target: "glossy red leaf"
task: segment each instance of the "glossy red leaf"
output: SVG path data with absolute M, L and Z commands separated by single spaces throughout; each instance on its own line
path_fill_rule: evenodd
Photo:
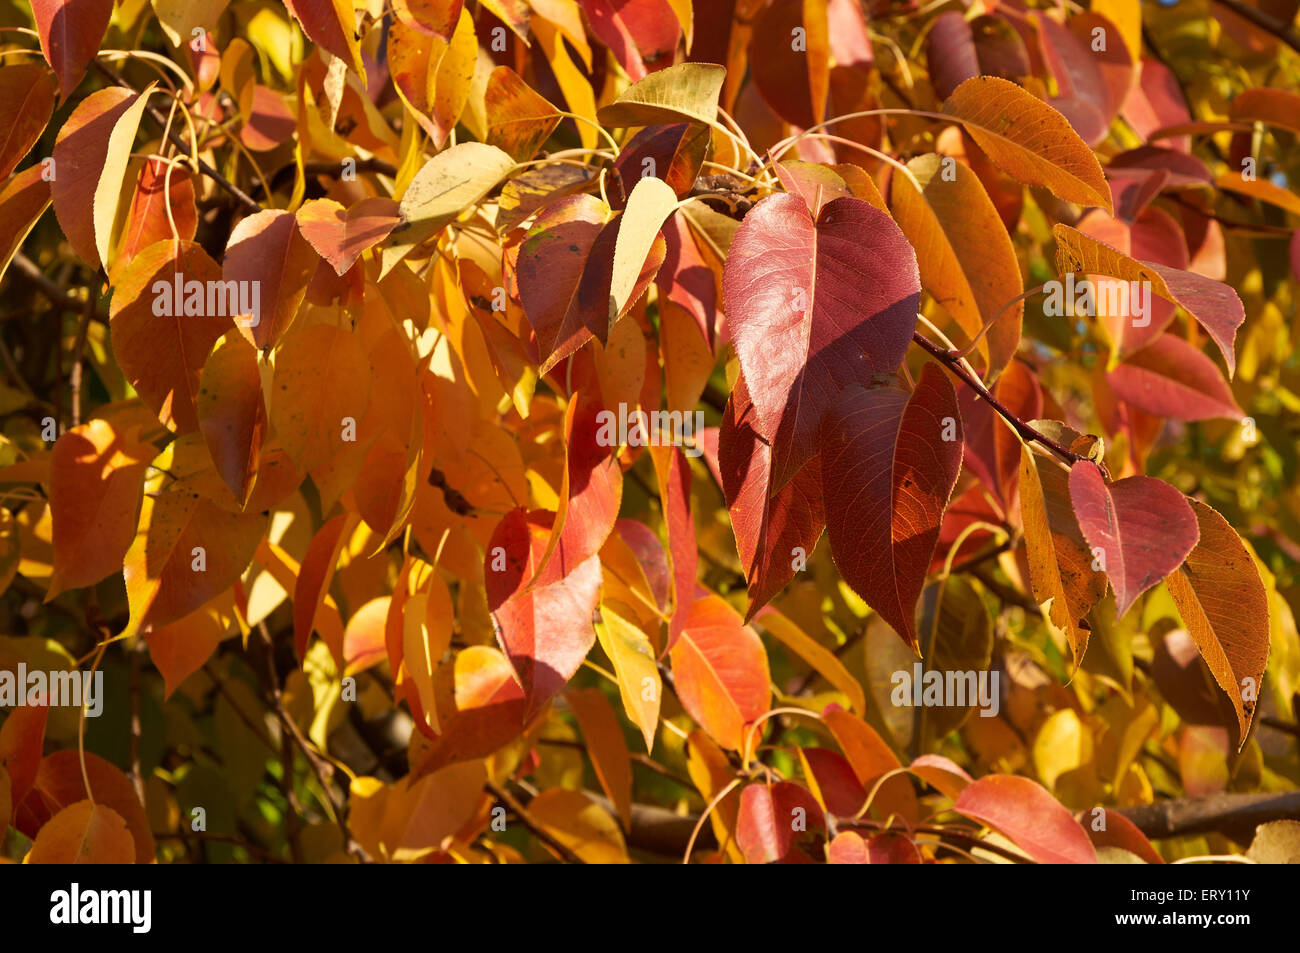
M 956 811 L 999 832 L 1039 863 L 1096 864 L 1096 852 L 1087 834 L 1064 807 L 1036 782 L 1023 777 L 991 775 L 972 783 L 959 796 L 954 806 Z
M 526 702 L 525 718 L 537 714 L 577 671 L 596 639 L 592 616 L 600 596 L 601 570 L 598 555 L 577 563 L 566 551 L 563 538 L 554 557 L 566 571 L 560 580 L 529 588 L 528 583 L 535 577 L 550 538 L 554 514 L 517 508 L 501 519 L 489 542 L 485 562 L 486 593 L 499 641 L 518 677 Z
M 1070 497 L 1079 526 L 1096 559 L 1099 550 L 1104 557 L 1103 566 L 1114 588 L 1119 615 L 1123 615 L 1140 595 L 1179 567 L 1195 546 L 1199 537 L 1197 518 L 1183 494 L 1168 484 L 1150 477 L 1132 476 L 1108 485 L 1096 465 L 1082 460 L 1072 467 L 1069 479 Z
M 911 395 L 895 383 L 882 381 L 869 388 L 857 387 L 846 390 L 828 413 L 823 429 L 821 469 L 831 554 L 845 581 L 913 647 L 917 644 L 914 614 L 938 536 L 942 518 L 960 470 L 962 451 L 959 407 L 953 386 L 939 366 L 929 362 Z
M 799 845 L 827 828 L 820 808 L 808 790 L 794 783 L 785 781 L 770 785 L 759 783 L 746 786 L 741 793 L 736 832 L 737 843 L 749 864 L 779 863 L 811 863 L 813 858 Z
M 816 457 L 802 468 L 787 485 L 770 495 L 770 446 L 756 433 L 753 408 L 743 376 L 739 377 L 725 410 L 718 438 L 718 466 L 737 547 L 748 584 L 750 602 L 746 618 L 750 618 L 796 575 L 798 566 L 809 562 L 826 522 L 823 505 L 821 469 Z
M 900 229 L 887 214 L 856 198 L 839 198 L 825 205 L 815 221 L 801 196 L 781 194 L 766 198 L 747 214 L 732 242 L 724 273 L 725 308 L 736 351 L 755 409 L 755 431 L 773 447 L 771 490 L 779 490 L 817 453 L 821 419 L 845 386 L 898 370 L 916 324 L 920 282 L 915 256 Z

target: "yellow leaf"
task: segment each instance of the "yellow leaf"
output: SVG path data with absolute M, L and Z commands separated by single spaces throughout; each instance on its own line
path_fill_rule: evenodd
M 866 711 L 865 693 L 860 683 L 850 673 L 832 652 L 806 634 L 798 625 L 774 608 L 766 607 L 756 615 L 754 622 L 790 649 L 800 658 L 818 672 L 834 687 L 848 698 L 852 710 L 860 714 Z
M 646 260 L 663 225 L 676 206 L 677 196 L 664 180 L 651 176 L 645 176 L 639 180 L 629 196 L 628 204 L 620 216 L 611 277 L 608 318 L 611 330 L 621 314 L 633 303 L 631 299 Z
M 1026 184 L 1044 186 L 1063 199 L 1083 205 L 1097 205 L 1113 214 L 1111 192 L 1095 154 L 1058 111 L 1010 81 L 992 76 L 978 76 L 961 82 L 944 104 L 944 111 L 962 124 L 975 141 L 1003 171 Z
M 652 73 L 623 91 L 614 102 L 601 108 L 598 113 L 599 122 L 609 126 L 641 126 L 675 123 L 684 121 L 699 122 L 712 126 L 716 123 L 718 99 L 726 74 L 725 66 L 709 63 L 681 63 Z
M 641 730 L 648 752 L 652 751 L 659 715 L 662 691 L 662 683 L 650 642 L 645 634 L 632 620 L 632 613 L 605 602 L 600 609 L 602 621 L 596 625 L 596 633 L 602 649 L 613 663 L 625 712 L 633 723 Z
M 529 802 L 527 809 L 533 820 L 557 841 L 586 863 L 593 864 L 622 864 L 630 863 L 623 837 L 614 818 L 597 803 L 581 792 L 558 788 L 554 788 L 543 792 Z

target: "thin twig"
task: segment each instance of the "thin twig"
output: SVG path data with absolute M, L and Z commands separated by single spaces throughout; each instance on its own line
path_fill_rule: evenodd
M 561 856 L 568 864 L 585 864 L 583 860 L 538 824 L 531 816 L 522 803 L 501 786 L 490 780 L 484 784 L 485 789 L 515 814 L 523 825 L 536 837 Z
M 1089 459 L 1083 455 L 1071 451 L 1022 420 L 997 400 L 982 383 L 968 372 L 957 357 L 947 350 L 935 344 L 918 332 L 913 332 L 913 340 L 980 396 L 1026 440 L 1036 441 L 1051 450 L 1069 464 Z

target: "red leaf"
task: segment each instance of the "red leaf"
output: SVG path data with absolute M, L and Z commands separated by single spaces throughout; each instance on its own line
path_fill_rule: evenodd
M 806 565 L 825 526 L 820 467 L 816 458 L 805 465 L 787 485 L 773 496 L 769 494 L 771 448 L 755 432 L 753 407 L 741 375 L 726 406 L 718 439 L 718 466 L 740 558 L 748 584 L 750 603 L 747 613 L 748 620 L 796 575 L 795 550 L 800 548 Z
M 101 263 L 96 244 L 94 216 L 96 191 L 107 160 L 111 136 L 118 121 L 127 113 L 139 95 L 121 87 L 113 86 L 96 91 L 79 102 L 59 132 L 53 151 L 55 170 L 50 187 L 55 213 L 60 225 L 76 253 L 93 266 Z
M 537 340 L 541 374 L 546 374 L 594 337 L 605 344 L 613 322 L 609 305 L 614 252 L 620 220 L 606 221 L 610 209 L 595 196 L 580 194 L 565 198 L 545 208 L 537 217 L 519 249 L 516 274 L 520 300 Z M 623 313 L 641 296 L 664 259 L 664 239 L 657 237 Z
M 1103 566 L 1115 592 L 1119 616 L 1123 615 L 1139 595 L 1179 567 L 1197 543 L 1199 531 L 1196 517 L 1185 497 L 1175 488 L 1159 480 L 1143 476 L 1128 477 L 1108 486 L 1096 464 L 1082 460 L 1073 466 L 1069 479 L 1070 498 L 1081 530 L 1090 547 L 1105 554 Z
M 759 638 L 719 596 L 709 595 L 693 604 L 671 656 L 676 692 L 684 708 L 719 745 L 732 750 L 741 750 L 747 739 L 748 726 L 768 710 L 770 699 L 770 678 L 767 655 Z
M 287 141 L 293 134 L 296 128 L 296 117 L 286 104 L 283 96 L 268 87 L 254 82 L 252 91 L 250 112 L 239 133 L 240 141 L 250 150 L 257 152 L 269 151 Z
M 823 416 L 844 386 L 897 370 L 910 342 L 920 298 L 920 281 L 914 252 L 891 217 L 859 199 L 841 198 L 826 204 L 815 222 L 801 196 L 781 193 L 763 200 L 748 214 L 733 239 L 724 274 L 725 308 L 741 366 L 755 409 L 755 431 L 773 447 L 771 490 L 780 490 L 818 451 L 818 432 Z
M 1163 334 L 1151 344 L 1130 356 L 1106 374 L 1107 382 L 1121 399 L 1141 410 L 1156 416 L 1188 421 L 1224 418 L 1239 420 L 1243 415 L 1220 371 L 1209 357 L 1176 335 Z
M 837 817 L 853 818 L 866 802 L 868 792 L 859 781 L 847 759 L 829 748 L 806 747 L 798 749 L 804 768 L 804 778 L 824 810 Z
M 932 20 L 926 40 L 926 58 L 929 69 L 931 82 L 940 100 L 946 99 L 962 81 L 977 76 L 982 72 L 973 39 L 971 25 L 960 12 L 950 11 L 941 14 Z
M 1108 847 L 1116 847 L 1133 853 L 1149 864 L 1163 864 L 1165 861 L 1138 827 L 1124 815 L 1108 808 L 1100 808 L 1104 813 L 1104 827 L 1100 830 L 1095 829 L 1090 822 L 1093 811 L 1085 811 L 1080 819 L 1095 848 Z
M 1096 852 L 1086 833 L 1065 808 L 1037 783 L 1024 777 L 992 775 L 982 778 L 968 786 L 953 805 L 956 811 L 1001 833 L 1040 863 L 1059 863 L 1096 864 Z
M 825 831 L 825 821 L 820 808 L 808 790 L 792 782 L 779 782 L 773 785 L 753 784 L 744 787 L 741 796 L 736 831 L 737 842 L 748 863 L 812 863 L 811 857 L 797 844 L 814 831 Z
M 547 547 L 530 586 L 545 585 L 560 581 L 571 571 L 598 551 L 614 527 L 622 497 L 622 468 L 611 450 L 617 446 L 617 438 L 609 438 L 602 423 L 600 406 L 582 392 L 573 396 L 566 411 L 564 423 L 565 465 L 558 494 L 559 504 Z
M 198 220 L 193 181 L 183 166 L 170 166 L 158 159 L 147 159 L 141 167 L 128 211 L 121 242 L 114 265 L 115 272 L 127 266 L 135 255 L 155 242 L 172 238 L 172 221 L 180 238 L 191 241 L 196 233 Z M 169 194 L 172 218 L 168 217 L 167 202 Z
M 44 132 L 53 110 L 56 90 L 55 78 L 39 63 L 21 63 L 0 68 L 0 180 L 7 178 Z
M 713 271 L 706 263 L 683 216 L 674 214 L 665 223 L 661 233 L 665 242 L 665 258 L 655 278 L 659 291 L 670 301 L 684 309 L 694 318 L 704 340 L 711 349 L 715 346 L 718 317 L 718 290 Z
M 861 786 L 869 795 L 879 786 L 872 803 L 872 814 L 883 819 L 894 813 L 907 820 L 915 820 L 918 816 L 918 803 L 910 780 L 904 775 L 898 774 L 881 783 L 884 776 L 901 768 L 901 764 L 893 751 L 874 729 L 863 720 L 832 703 L 824 710 L 823 718 L 849 763 Z
M 87 66 L 96 55 L 106 32 L 113 12 L 113 0 L 32 0 L 31 6 L 36 23 L 42 51 L 47 61 L 58 77 L 61 97 L 66 100 L 84 75 Z
M 550 536 L 555 515 L 544 511 L 529 512 L 521 507 L 511 511 L 500 521 L 489 542 L 485 563 L 486 593 L 500 643 L 515 670 L 526 700 L 525 718 L 535 715 L 577 671 L 596 639 L 592 616 L 600 598 L 601 570 L 598 555 L 577 563 L 567 551 L 563 538 L 554 557 L 565 569 L 565 576 L 549 584 L 528 588 L 538 569 Z
M 879 382 L 870 388 L 847 389 L 828 413 L 823 430 L 821 469 L 831 554 L 845 581 L 913 647 L 917 644 L 914 614 L 938 536 L 942 518 L 960 469 L 962 450 L 959 409 L 954 389 L 939 366 L 929 362 L 911 396 L 897 384 Z
M 774 0 L 759 15 L 753 25 L 749 47 L 750 75 L 762 98 L 780 118 L 799 128 L 805 129 L 824 119 L 827 93 L 826 72 L 829 49 L 824 45 L 828 40 L 828 22 L 824 4 L 806 4 L 801 0 Z M 802 48 L 796 47 L 796 36 L 802 39 Z M 814 77 L 814 72 L 819 70 L 821 77 Z
M 0 768 L 8 774 L 11 784 L 12 805 L 16 808 L 23 800 L 35 781 L 42 758 L 42 752 L 49 707 L 42 705 L 22 705 L 12 709 L 0 727 Z M 9 818 L 3 818 L 4 823 L 8 824 Z
M 340 277 L 351 268 L 363 252 L 384 240 L 400 221 L 397 202 L 385 197 L 371 197 L 355 203 L 345 210 L 340 204 L 330 199 L 318 199 L 307 202 L 296 213 L 299 229 L 306 240 L 333 268 Z
M 364 72 L 355 32 L 355 24 L 352 5 L 344 0 L 286 0 L 286 5 L 309 39 L 346 63 L 364 77 Z
M 222 269 L 222 280 L 245 282 L 258 291 L 256 314 L 240 323 L 251 331 L 251 339 L 259 349 L 269 348 L 279 341 L 295 317 L 319 259 L 312 247 L 300 234 L 294 214 L 281 210 L 264 210 L 241 220 L 230 233 Z
M 690 508 L 691 470 L 680 448 L 651 447 L 650 451 L 653 459 L 668 538 L 667 556 L 671 569 L 673 596 L 673 611 L 670 619 L 668 639 L 661 653 L 661 658 L 672 650 L 694 605 L 698 570 L 698 548 L 694 519 Z
M 630 139 L 620 152 L 614 166 L 617 177 L 611 181 L 611 204 L 616 208 L 623 208 L 637 182 L 647 174 L 663 179 L 679 197 L 687 195 L 693 185 L 705 156 L 710 140 L 710 128 L 698 123 L 678 123 L 646 127 Z
M 649 71 L 669 65 L 681 34 L 680 25 L 670 4 L 665 0 L 580 0 L 593 33 L 614 55 L 619 64 L 634 82 L 645 77 Z M 648 71 L 646 63 L 654 64 Z
M 411 784 L 449 764 L 483 758 L 522 733 L 524 726 L 525 701 L 509 662 L 494 648 L 487 646 L 469 646 L 439 668 L 434 679 L 434 692 L 442 730 L 424 750 L 409 776 Z M 416 725 L 425 731 L 423 718 L 416 717 Z

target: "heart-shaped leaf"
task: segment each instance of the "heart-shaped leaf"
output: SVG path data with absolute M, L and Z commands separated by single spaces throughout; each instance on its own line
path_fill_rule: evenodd
M 773 448 L 769 494 L 783 488 L 817 452 L 822 417 L 845 386 L 898 370 L 916 324 L 921 289 L 915 256 L 903 233 L 888 215 L 857 198 L 840 198 L 826 204 L 815 221 L 802 197 L 782 193 L 765 199 L 750 211 L 733 239 L 724 272 L 725 311 L 754 410 L 755 431 Z
M 317 199 L 306 202 L 295 214 L 302 235 L 321 257 L 328 261 L 338 275 L 342 276 L 353 266 L 363 252 L 383 241 L 400 221 L 397 202 L 385 197 L 372 197 L 361 200 L 345 210 L 342 205 L 330 199 Z

